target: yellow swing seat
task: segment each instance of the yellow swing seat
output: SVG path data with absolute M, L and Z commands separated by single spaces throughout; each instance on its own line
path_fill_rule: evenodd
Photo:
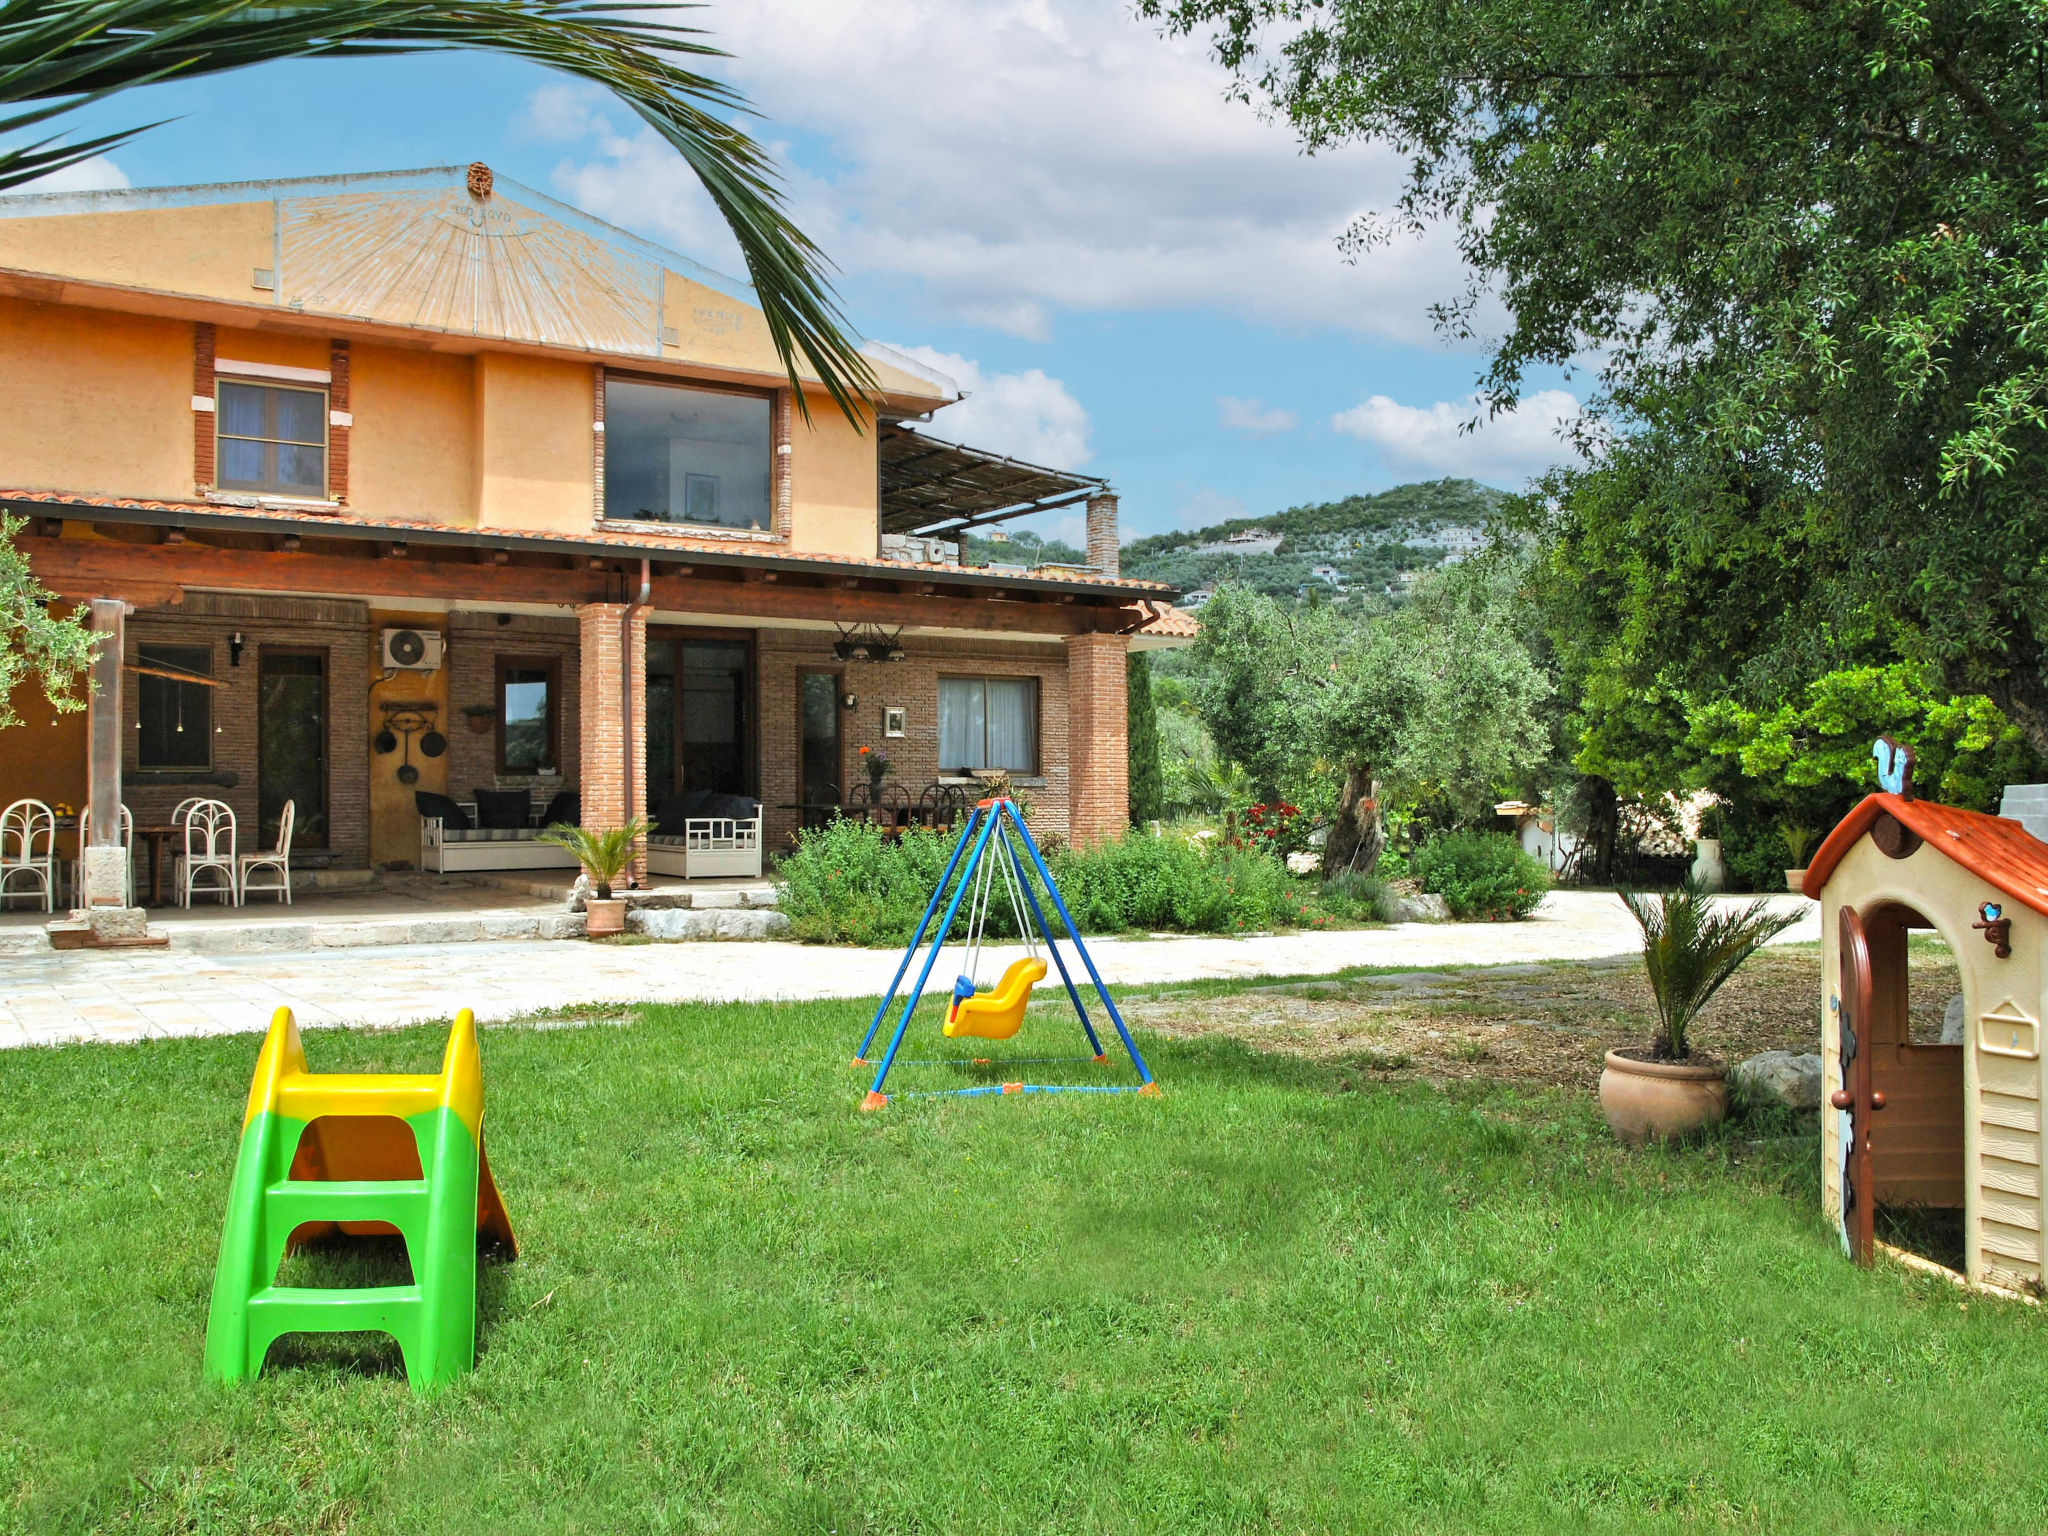
M 1047 964 L 1041 959 L 1026 957 L 1011 963 L 993 990 L 955 1001 L 942 1028 L 945 1037 L 971 1036 L 993 1039 L 1005 1039 L 1014 1035 L 1020 1026 L 1032 987 L 1047 976 Z

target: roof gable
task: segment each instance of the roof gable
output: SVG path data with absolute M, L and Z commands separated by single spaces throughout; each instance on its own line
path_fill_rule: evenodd
M 2030 909 L 2048 916 L 2048 845 L 2032 836 L 2019 821 L 1916 799 L 1910 800 L 1887 793 L 1873 793 L 1853 808 L 1828 836 L 1810 862 L 1800 887 L 1804 895 L 1817 900 L 1830 876 L 1854 844 L 1869 832 L 1880 816 L 1889 813 L 1932 848 Z

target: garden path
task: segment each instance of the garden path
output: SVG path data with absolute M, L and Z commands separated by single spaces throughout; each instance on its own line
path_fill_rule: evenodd
M 875 996 L 889 984 L 900 952 L 760 942 L 599 945 L 561 941 L 507 941 L 284 952 L 92 951 L 0 956 L 0 1047 L 261 1031 L 277 1005 L 291 1005 L 302 1024 L 393 1024 L 446 1017 L 466 1005 L 484 1022 L 587 1004 L 800 999 Z M 1428 968 L 1588 959 L 1627 953 L 1639 943 L 1638 929 L 1611 893 L 1553 892 L 1532 919 L 1514 924 L 1428 924 L 1234 938 L 1177 936 L 1096 940 L 1090 946 L 1108 982 L 1130 986 L 1209 979 L 1326 974 L 1357 966 Z M 1778 901 L 1805 914 L 1779 942 L 1819 939 L 1818 906 L 1788 895 Z M 992 977 L 1015 952 L 992 949 L 983 969 Z M 934 974 L 942 988 L 951 975 L 943 965 Z

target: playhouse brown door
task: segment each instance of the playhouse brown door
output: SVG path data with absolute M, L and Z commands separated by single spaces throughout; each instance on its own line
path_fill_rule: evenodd
M 1846 905 L 1840 911 L 1838 929 L 1838 1022 L 1839 1054 L 1844 1086 L 1832 1095 L 1831 1105 L 1843 1118 L 1841 1129 L 1843 1235 L 1851 1259 L 1867 1267 L 1873 1260 L 1875 1197 L 1872 1163 L 1871 1119 L 1884 1103 L 1882 1095 L 1873 1092 L 1871 1076 L 1871 1025 L 1874 997 L 1870 949 L 1864 925 L 1857 912 Z

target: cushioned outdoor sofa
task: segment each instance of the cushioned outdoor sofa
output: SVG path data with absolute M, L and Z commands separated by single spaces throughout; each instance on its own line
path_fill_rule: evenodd
M 731 877 L 758 878 L 762 872 L 762 819 L 760 802 L 745 796 L 697 790 L 673 797 L 660 807 L 648 839 L 647 861 L 650 874 L 682 878 Z
M 570 790 L 557 793 L 538 817 L 533 815 L 531 798 L 524 790 L 492 791 L 477 789 L 471 802 L 458 802 L 446 796 L 416 790 L 415 802 L 421 818 L 420 868 L 439 873 L 485 872 L 579 868 L 578 859 L 567 850 L 539 839 L 542 830 L 558 822 L 575 822 L 579 819 L 578 796 Z

